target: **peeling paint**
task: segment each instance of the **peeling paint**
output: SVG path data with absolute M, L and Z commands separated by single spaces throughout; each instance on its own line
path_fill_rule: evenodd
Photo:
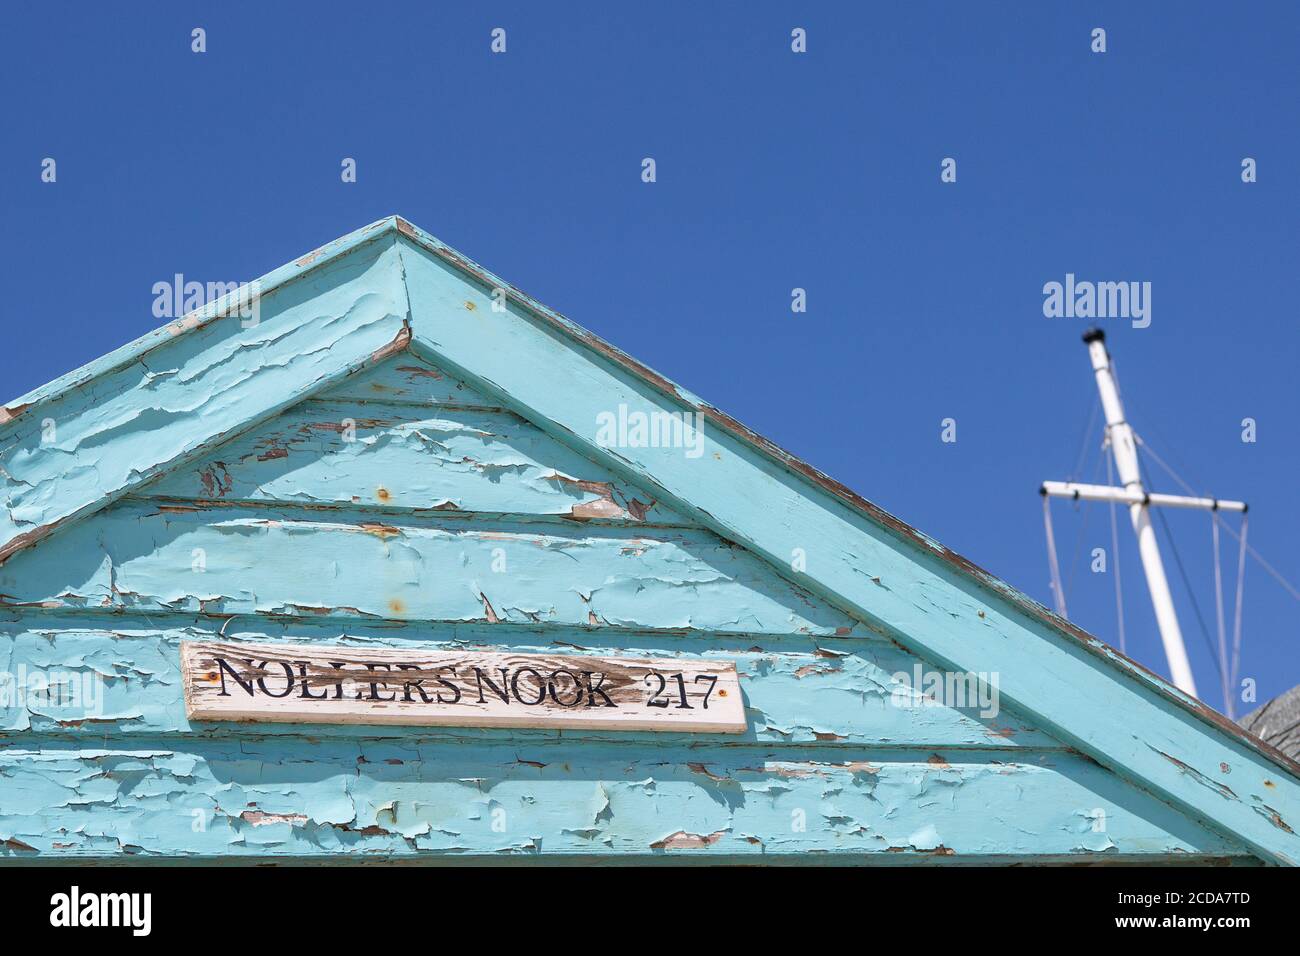
M 141 490 L 139 494 L 165 498 L 234 501 L 291 502 L 328 506 L 346 506 L 360 499 L 403 510 L 551 515 L 687 526 L 693 523 L 659 505 L 649 493 L 617 480 L 607 470 L 578 455 L 511 413 L 440 407 L 435 418 L 408 405 L 314 401 L 300 406 Z
M 913 753 L 864 753 L 877 772 L 862 776 L 834 763 L 807 763 L 808 775 L 774 775 L 781 753 L 752 747 L 703 749 L 710 776 L 669 761 L 655 748 L 612 743 L 485 744 L 473 750 L 428 741 L 189 741 L 185 752 L 141 741 L 128 747 L 50 745 L 38 751 L 13 746 L 0 751 L 0 775 L 7 781 L 0 816 L 1 853 L 101 857 L 170 854 L 199 857 L 260 857 L 491 855 L 526 852 L 636 856 L 647 852 L 761 859 L 822 852 L 844 859 L 948 856 L 995 859 L 1029 853 L 1085 859 L 1100 855 L 1137 859 L 1181 853 L 1208 858 L 1235 855 L 1230 845 L 1078 757 L 1059 753 L 1046 764 L 953 763 L 962 782 L 955 786 Z M 1084 847 L 1074 806 L 1097 806 L 1106 817 L 1105 851 Z M 791 825 L 801 811 L 808 817 L 806 829 Z
M 227 429 L 238 429 L 362 365 L 405 329 L 406 297 L 399 298 L 400 263 L 394 247 L 380 245 L 338 268 L 332 282 L 307 288 L 293 283 L 262 296 L 259 324 L 244 329 L 238 316 L 215 318 L 179 336 L 166 335 L 133 348 L 134 358 L 108 368 L 82 387 L 41 394 L 41 415 L 56 422 L 55 441 L 44 441 L 42 424 L 30 413 L 8 423 L 0 448 L 0 561 L 25 548 L 85 509 L 87 501 L 99 502 L 196 455 Z
M 142 856 L 380 859 L 478 855 L 941 862 L 1296 861 L 1297 767 L 1081 631 L 399 219 L 388 219 L 273 272 L 256 329 L 198 312 L 7 406 L 0 416 L 0 646 L 8 666 L 56 669 L 97 682 L 104 695 L 97 713 L 68 714 L 37 698 L 6 701 L 0 714 L 0 854 L 121 859 Z M 173 657 L 179 640 L 202 635 L 237 641 L 315 639 L 381 646 L 513 647 L 722 656 L 737 662 L 751 730 L 726 746 L 696 734 L 649 741 L 644 735 L 187 726 Z M 708 454 L 693 462 L 673 450 L 594 447 L 595 412 L 619 405 L 703 413 Z M 898 707 L 892 675 L 914 665 L 999 672 L 1004 710 L 992 719 L 949 707 Z M 506 314 L 484 307 L 496 287 L 508 289 Z M 792 548 L 808 551 L 810 573 L 789 569 Z M 57 437 L 42 442 L 38 418 L 55 418 Z M 1210 777 L 1232 767 L 1232 788 Z
M 700 656 L 733 661 L 742 682 L 751 740 L 767 743 L 1059 750 L 1060 743 L 1005 712 L 987 720 L 975 709 L 895 707 L 891 702 L 892 674 L 911 671 L 917 660 L 888 641 L 850 639 L 837 672 L 800 677 L 795 674 L 826 653 L 825 640 L 798 636 L 690 634 L 612 629 L 595 633 L 585 629 L 489 622 L 445 627 L 432 632 L 426 625 L 349 621 L 306 611 L 275 619 L 259 616 L 208 619 L 174 612 L 57 613 L 28 609 L 0 611 L 0 670 L 88 675 L 102 682 L 99 711 L 84 732 L 101 736 L 106 729 L 120 735 L 290 735 L 307 731 L 280 724 L 252 727 L 192 726 L 185 721 L 179 666 L 181 640 L 242 641 L 252 643 L 311 643 L 455 651 L 486 650 L 524 654 L 568 653 L 659 658 Z M 38 703 L 10 698 L 0 708 L 0 738 L 32 730 L 54 735 L 76 734 L 78 729 Z M 365 730 L 371 737 L 418 736 L 418 732 L 383 725 Z M 310 727 L 312 737 L 355 734 L 349 727 Z M 553 736 L 557 731 L 511 732 L 514 737 Z M 498 739 L 500 732 L 484 731 L 468 739 Z M 594 740 L 608 735 L 584 734 Z
M 0 567 L 0 605 L 291 614 L 302 608 L 352 609 L 364 617 L 390 618 L 393 598 L 401 600 L 408 618 L 446 622 L 501 621 L 581 626 L 595 618 L 612 626 L 755 633 L 862 634 L 868 629 L 774 574 L 755 559 L 703 530 L 638 528 L 632 533 L 617 527 L 496 521 L 489 532 L 474 524 L 434 515 L 377 521 L 367 512 L 332 511 L 294 514 L 285 507 L 164 511 L 146 501 L 125 501 L 64 531 L 36 553 L 20 555 Z M 202 573 L 190 570 L 195 552 L 206 555 Z M 503 558 L 507 573 L 493 572 L 497 560 Z

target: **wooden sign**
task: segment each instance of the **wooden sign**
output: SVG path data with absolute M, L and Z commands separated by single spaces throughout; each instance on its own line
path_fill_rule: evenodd
M 649 660 L 562 655 L 416 651 L 328 646 L 184 642 L 180 646 L 187 717 L 194 720 L 537 728 L 542 727 L 605 730 L 740 733 L 747 727 L 735 663 L 695 659 Z

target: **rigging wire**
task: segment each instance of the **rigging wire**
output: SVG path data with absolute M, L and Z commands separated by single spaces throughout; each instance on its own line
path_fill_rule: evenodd
M 1076 477 L 1081 475 L 1084 464 L 1084 459 L 1090 445 L 1090 441 L 1100 405 L 1100 400 L 1098 399 L 1093 402 L 1087 424 L 1076 460 L 1075 467 L 1068 477 L 1072 482 Z
M 1300 601 L 1300 591 L 1279 572 L 1247 541 L 1248 517 L 1243 510 L 1239 533 L 1220 519 L 1216 511 L 1211 511 L 1215 571 L 1216 611 L 1220 648 L 1217 655 L 1169 525 L 1162 509 L 1156 508 L 1157 513 L 1211 657 L 1220 676 L 1225 707 L 1231 718 L 1234 710 L 1231 697 L 1239 672 L 1242 631 L 1245 557 L 1248 552 L 1293 597 Z M 1237 539 L 1239 546 L 1231 656 L 1229 660 L 1224 614 L 1219 532 L 1220 527 Z M 1116 503 L 1110 501 L 1111 538 L 1118 634 L 1121 652 L 1126 653 L 1126 645 Z M 1058 610 L 1064 617 L 1064 597 L 1047 499 L 1044 495 L 1045 519 L 1054 590 L 1057 596 Z M 1196 491 L 1135 432 L 1133 439 L 1189 496 L 1200 497 Z M 1108 428 L 1103 428 L 1102 450 L 1106 463 L 1108 485 L 1114 485 L 1114 460 Z M 1097 409 L 1094 405 L 1084 434 L 1084 438 L 1071 480 L 1082 471 L 1088 439 L 1091 434 Z M 1117 369 L 1112 359 L 1111 372 L 1117 392 L 1122 395 Z M 1077 549 L 1070 570 L 1072 583 L 1078 556 Z M 1088 515 L 1084 513 L 1085 528 Z M 1299 721 L 1292 727 L 1300 727 Z
M 1080 556 L 1082 552 L 1088 526 L 1092 501 L 1084 501 L 1082 509 L 1083 518 L 1076 536 L 1076 541 L 1071 561 L 1070 570 L 1065 582 L 1066 591 L 1072 593 L 1075 578 Z M 1095 484 L 1099 478 L 1103 459 L 1100 454 L 1093 472 L 1092 483 Z M 1080 510 L 1077 501 L 1074 509 Z M 1083 471 L 1076 473 L 1083 478 Z M 1085 463 L 1080 462 L 1081 467 Z
M 1166 539 L 1172 552 L 1186 591 L 1207 646 L 1209 653 L 1222 682 L 1222 669 L 1202 613 L 1168 523 L 1162 508 L 1148 508 L 1158 517 Z M 1138 460 L 1139 472 L 1143 479 L 1143 487 L 1149 486 L 1140 456 Z M 1139 441 L 1139 446 L 1145 450 L 1146 446 Z
M 1064 594 L 1061 584 L 1061 580 L 1050 510 L 1050 496 L 1043 494 L 1043 502 L 1045 529 L 1053 591 L 1057 613 L 1063 618 L 1067 617 Z
M 1056 611 L 1063 618 L 1067 617 L 1064 586 L 1061 577 L 1050 511 L 1050 504 L 1048 497 L 1044 494 L 1044 520 L 1051 575 L 1051 586 Z M 1095 425 L 1100 404 L 1099 400 L 1093 403 L 1083 435 L 1074 468 L 1068 477 L 1072 480 L 1081 473 Z M 1071 584 L 1083 541 L 1082 529 L 1077 538 L 1070 574 Z M 1085 506 L 1085 530 L 1088 510 Z
M 1127 654 L 1121 577 L 1116 503 L 1113 499 L 1110 503 L 1110 517 L 1112 552 L 1112 575 L 1114 582 L 1118 634 L 1121 653 Z M 1113 486 L 1113 450 L 1107 440 L 1105 451 L 1107 470 L 1107 484 Z
M 1220 660 L 1220 675 L 1222 696 L 1229 718 L 1234 718 L 1232 703 L 1230 697 L 1229 682 L 1230 678 L 1224 612 L 1220 549 L 1219 519 L 1217 511 L 1211 510 L 1212 545 L 1214 568 L 1215 595 L 1217 634 Z
M 1231 676 L 1230 685 L 1235 694 L 1238 683 L 1241 641 L 1245 561 L 1247 549 L 1248 515 L 1243 514 L 1241 524 L 1237 586 L 1235 602 L 1235 612 L 1232 659 L 1230 671 Z
M 1211 658 L 1215 665 L 1216 671 L 1220 671 L 1220 664 L 1193 589 L 1185 569 L 1162 509 L 1153 509 L 1160 520 L 1167 541 L 1174 556 L 1179 571 L 1205 641 Z
M 1080 556 L 1082 552 L 1089 521 L 1091 501 L 1085 501 L 1082 508 L 1083 519 L 1076 537 L 1076 542 L 1067 581 L 1068 590 L 1072 591 Z
M 1300 589 L 1293 585 L 1279 572 L 1252 546 L 1243 544 L 1246 551 L 1296 600 L 1300 600 Z M 1135 434 L 1135 438 L 1139 446 L 1155 461 L 1189 494 L 1194 496 L 1199 494 L 1152 450 L 1148 443 Z M 1222 527 L 1232 536 L 1241 542 L 1242 536 L 1225 522 Z

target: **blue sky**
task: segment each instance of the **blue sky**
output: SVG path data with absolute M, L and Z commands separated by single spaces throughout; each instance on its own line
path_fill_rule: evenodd
M 201 281 L 249 280 L 351 229 L 397 212 L 1014 585 L 1050 604 L 1038 482 L 1072 475 L 1096 394 L 1080 335 L 1088 320 L 1043 317 L 1043 283 L 1065 277 L 1152 283 L 1151 327 L 1104 321 L 1134 427 L 1200 491 L 1251 502 L 1251 542 L 1291 581 L 1300 580 L 1296 282 L 1300 204 L 1300 9 L 1292 4 L 644 4 L 142 3 L 112 7 L 48 3 L 7 6 L 0 48 L 6 119 L 0 173 L 2 243 L 0 389 L 10 399 L 155 327 L 152 286 L 178 272 Z M 1260 702 L 1300 681 L 1298 603 L 1252 562 L 1247 569 L 1242 676 L 1257 679 Z M 1061 504 L 1054 511 L 1072 618 L 1107 641 L 1117 640 L 1111 577 L 1089 571 L 1090 549 L 1109 546 L 1108 512 Z M 1128 524 L 1120 524 L 1129 654 L 1167 674 Z M 1204 514 L 1174 512 L 1168 519 L 1212 639 L 1215 635 L 1210 523 Z M 1202 697 L 1222 707 L 1215 666 L 1167 545 L 1166 560 Z M 808 53 L 790 52 L 792 28 L 807 29 Z M 507 53 L 488 51 L 492 28 L 507 30 Z M 40 182 L 42 158 L 57 159 L 57 183 Z M 1258 182 L 1241 182 L 1242 157 L 1257 159 Z M 807 289 L 808 312 L 791 313 L 792 288 Z M 939 182 L 944 157 L 957 159 L 957 183 Z M 193 27 L 207 30 L 207 53 L 189 51 Z M 340 181 L 342 158 L 357 159 L 357 183 Z M 1090 52 L 1092 28 L 1107 29 L 1107 52 Z M 641 182 L 642 158 L 656 159 L 657 183 Z M 1257 419 L 1258 441 L 1240 441 L 1244 417 Z M 957 420 L 957 442 L 940 441 L 940 421 Z

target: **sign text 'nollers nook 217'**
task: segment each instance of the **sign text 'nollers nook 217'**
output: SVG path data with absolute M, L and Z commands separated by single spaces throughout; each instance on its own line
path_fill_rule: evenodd
M 694 659 L 629 659 L 564 655 L 416 651 L 292 645 L 181 642 L 181 657 L 187 715 L 191 720 L 497 727 L 529 727 L 717 733 L 741 733 L 747 727 L 735 663 Z

